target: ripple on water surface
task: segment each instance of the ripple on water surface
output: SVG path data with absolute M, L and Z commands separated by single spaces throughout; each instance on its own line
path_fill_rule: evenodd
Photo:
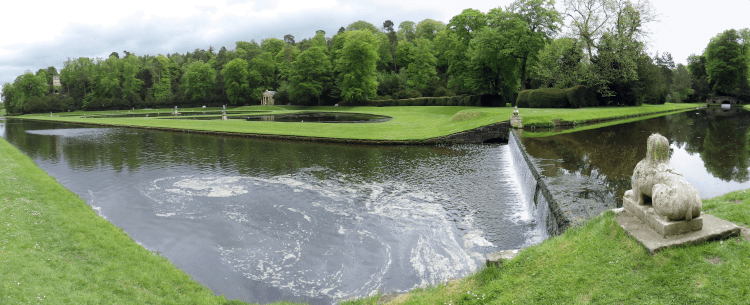
M 267 178 L 247 177 L 203 177 L 191 176 L 162 178 L 141 186 L 141 191 L 153 201 L 155 214 L 162 217 L 189 218 L 221 218 L 234 223 L 236 244 L 230 246 L 216 245 L 225 264 L 251 279 L 293 291 L 295 295 L 310 297 L 325 296 L 336 299 L 357 295 L 366 295 L 383 288 L 403 287 L 403 283 L 414 283 L 418 286 L 437 283 L 445 279 L 463 276 L 477 268 L 477 263 L 483 256 L 475 251 L 477 247 L 494 247 L 492 243 L 483 238 L 480 230 L 475 229 L 460 242 L 454 236 L 451 223 L 446 216 L 443 206 L 450 198 L 444 194 L 426 190 L 401 182 L 353 183 L 342 175 L 320 181 L 305 171 L 296 175 L 284 175 Z

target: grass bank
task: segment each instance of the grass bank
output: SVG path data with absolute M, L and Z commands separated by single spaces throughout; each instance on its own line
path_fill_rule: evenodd
M 750 294 L 750 244 L 747 236 L 693 246 L 671 248 L 652 256 L 633 238 L 627 235 L 614 220 L 616 214 L 608 212 L 581 226 L 569 229 L 564 234 L 523 250 L 516 258 L 499 267 L 488 267 L 474 275 L 453 283 L 425 289 L 418 289 L 396 299 L 392 304 L 489 304 L 614 303 L 619 304 L 642 303 L 673 304 L 746 304 Z M 735 192 L 704 201 L 704 212 L 723 218 L 743 226 L 750 226 L 750 190 Z M 344 304 L 378 304 L 374 297 L 349 302 Z
M 307 107 L 285 106 L 248 106 L 230 109 L 234 111 L 262 111 L 252 115 L 282 114 L 303 111 L 318 111 L 363 113 L 390 116 L 392 120 L 380 123 L 291 123 L 233 120 L 224 121 L 212 120 L 168 119 L 149 117 L 127 118 L 85 118 L 81 116 L 84 112 L 65 113 L 51 117 L 47 114 L 24 115 L 23 118 L 111 125 L 208 131 L 213 132 L 246 133 L 252 134 L 382 141 L 420 141 L 452 134 L 503 121 L 507 121 L 512 114 L 513 109 L 509 107 L 491 108 L 455 106 L 365 107 Z M 666 104 L 664 105 L 648 105 L 633 107 L 607 107 L 572 109 L 521 109 L 521 115 L 524 119 L 524 126 L 547 127 L 552 126 L 555 120 L 580 123 L 596 120 L 628 117 L 695 108 L 698 104 Z M 105 112 L 86 112 L 87 115 L 102 114 L 114 114 L 114 110 Z M 150 112 L 158 112 L 159 110 L 138 110 L 139 113 Z M 181 109 L 180 111 L 202 111 L 202 109 Z M 171 109 L 162 109 L 161 112 L 174 111 Z
M 222 296 L 216 296 L 207 288 L 194 280 L 163 257 L 147 250 L 139 245 L 120 229 L 96 214 L 86 203 L 49 176 L 32 161 L 5 140 L 0 137 L 0 304 L 34 303 L 71 304 L 245 304 L 239 300 L 228 301 Z

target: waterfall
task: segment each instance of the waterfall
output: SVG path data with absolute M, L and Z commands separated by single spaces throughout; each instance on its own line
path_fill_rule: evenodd
M 550 204 L 552 201 L 551 197 L 546 190 L 546 186 L 534 164 L 531 161 L 515 132 L 510 131 L 508 145 L 510 149 L 513 166 L 520 184 L 524 203 L 539 227 L 536 227 L 544 234 L 543 238 L 559 234 L 560 229 L 556 220 L 555 216 L 551 211 Z

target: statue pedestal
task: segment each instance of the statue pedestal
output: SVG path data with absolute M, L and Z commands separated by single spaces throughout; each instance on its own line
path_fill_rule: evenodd
M 510 117 L 510 124 L 512 128 L 516 128 L 520 129 L 523 128 L 522 119 L 520 116 L 515 115 Z
M 703 226 L 703 220 L 702 216 L 696 217 L 689 221 L 686 220 L 674 221 L 667 220 L 665 216 L 658 215 L 651 205 L 639 205 L 632 201 L 627 197 L 623 199 L 623 208 L 637 218 L 653 231 L 665 237 L 669 237 L 696 231 L 702 230 Z

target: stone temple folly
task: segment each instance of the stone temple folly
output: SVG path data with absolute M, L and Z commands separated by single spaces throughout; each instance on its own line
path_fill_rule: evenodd
M 688 244 L 695 244 L 740 234 L 740 228 L 732 223 L 708 214 L 701 214 L 702 202 L 697 190 L 669 164 L 669 143 L 666 138 L 658 134 L 652 134 L 647 141 L 647 156 L 637 164 L 631 177 L 632 189 L 625 192 L 623 203 L 624 210 L 616 219 L 620 226 L 633 236 L 653 253 L 670 246 Z

